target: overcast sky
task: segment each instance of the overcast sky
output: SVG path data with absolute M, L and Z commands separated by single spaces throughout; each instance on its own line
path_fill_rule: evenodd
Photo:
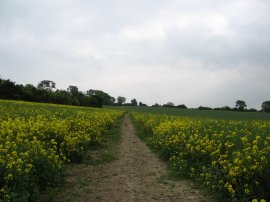
M 65 89 L 70 85 L 78 86 L 83 91 L 90 89 L 100 89 L 115 97 L 120 95 L 126 97 L 128 102 L 133 98 L 148 104 L 173 102 L 175 104 L 185 104 L 189 107 L 207 106 L 212 107 L 235 106 L 235 101 L 239 99 L 246 101 L 248 108 L 254 107 L 259 109 L 263 101 L 270 100 L 270 0 L 262 0 L 135 0 L 48 0 L 44 1 L 28 0 L 0 0 L 0 74 L 2 78 L 7 79 L 23 84 L 29 83 L 37 85 L 39 81 L 47 79 L 55 81 L 57 89 Z

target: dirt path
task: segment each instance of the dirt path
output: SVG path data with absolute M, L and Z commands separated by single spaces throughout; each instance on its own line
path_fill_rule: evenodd
M 132 201 L 204 201 L 211 201 L 210 197 L 200 195 L 200 193 L 194 189 L 190 188 L 187 182 L 183 181 L 170 181 L 167 177 L 165 164 L 159 160 L 139 138 L 135 135 L 135 131 L 130 119 L 129 115 L 125 115 L 124 121 L 122 127 L 122 140 L 118 147 L 118 158 L 112 162 L 95 166 L 91 165 L 74 165 L 68 169 L 68 178 L 70 181 L 77 180 L 76 185 L 72 185 L 70 192 L 73 192 L 73 198 L 70 198 L 70 201 Z

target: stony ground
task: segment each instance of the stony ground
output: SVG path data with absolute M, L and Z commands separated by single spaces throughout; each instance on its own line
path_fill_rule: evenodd
M 63 191 L 59 195 L 56 201 L 119 201 L 176 201 L 214 201 L 211 197 L 199 193 L 196 189 L 191 187 L 187 181 L 171 180 L 168 177 L 165 164 L 154 154 L 149 149 L 135 134 L 135 130 L 130 120 L 129 115 L 125 115 L 124 121 L 121 128 L 122 136 L 121 142 L 117 147 L 117 159 L 111 162 L 94 165 L 78 164 L 68 166 L 67 171 L 67 184 Z

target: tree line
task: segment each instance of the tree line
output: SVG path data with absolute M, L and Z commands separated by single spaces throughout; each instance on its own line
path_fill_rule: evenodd
M 0 99 L 21 100 L 25 101 L 38 102 L 52 103 L 56 104 L 73 105 L 77 106 L 100 107 L 104 105 L 113 105 L 115 102 L 115 98 L 104 92 L 100 90 L 95 90 L 91 89 L 85 92 L 81 91 L 77 86 L 73 86 L 71 85 L 65 90 L 56 89 L 56 84 L 54 81 L 46 80 L 41 81 L 37 86 L 31 84 L 21 85 L 7 79 L 0 79 Z
M 199 108 L 195 108 L 195 109 L 202 110 L 216 110 L 229 111 L 233 111 L 250 112 L 255 112 L 259 110 L 252 108 L 248 109 L 246 104 L 245 101 L 241 100 L 237 100 L 235 103 L 235 107 L 233 108 L 232 108 L 228 106 L 221 107 L 215 108 L 208 107 L 202 106 L 197 107 Z M 161 107 L 174 108 L 178 108 L 187 109 L 187 106 L 184 104 L 179 105 L 175 105 L 171 102 L 169 102 L 163 105 L 160 105 L 157 103 L 151 106 L 154 107 Z M 270 112 L 270 100 L 268 101 L 264 101 L 261 106 L 261 110 L 260 111 L 266 112 Z
M 100 90 L 95 90 L 91 89 L 84 92 L 80 90 L 77 86 L 70 85 L 66 90 L 61 90 L 56 88 L 56 82 L 49 80 L 43 80 L 36 86 L 29 84 L 24 85 L 18 84 L 12 81 L 3 79 L 0 78 L 0 99 L 21 100 L 25 101 L 50 103 L 70 105 L 80 106 L 97 107 L 101 107 L 104 105 L 129 106 L 148 106 L 142 102 L 138 102 L 135 98 L 130 101 L 130 103 L 126 103 L 126 98 L 122 96 L 118 96 L 117 99 L 111 96 L 107 93 Z M 204 110 L 212 110 L 235 111 L 245 111 L 254 112 L 259 110 L 252 108 L 248 109 L 245 101 L 241 100 L 237 100 L 233 109 L 228 106 L 217 108 L 213 108 L 201 106 L 195 109 Z M 178 108 L 185 109 L 189 108 L 185 104 L 175 105 L 171 102 L 161 105 L 156 103 L 151 107 L 157 107 Z M 262 103 L 261 107 L 261 111 L 266 112 L 270 112 L 270 100 Z

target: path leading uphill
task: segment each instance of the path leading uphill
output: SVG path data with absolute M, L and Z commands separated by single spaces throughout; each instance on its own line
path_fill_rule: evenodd
M 71 181 L 79 178 L 80 179 L 77 183 L 77 188 L 71 187 L 69 193 L 74 195 L 71 201 L 104 201 L 108 202 L 135 201 L 204 201 L 212 201 L 211 197 L 201 195 L 198 191 L 190 187 L 186 181 L 172 181 L 168 179 L 165 164 L 154 154 L 150 150 L 135 134 L 135 130 L 131 122 L 128 114 L 125 116 L 121 131 L 122 131 L 122 140 L 117 149 L 118 151 L 117 159 L 110 163 L 98 165 L 74 165 L 68 169 L 68 179 Z

